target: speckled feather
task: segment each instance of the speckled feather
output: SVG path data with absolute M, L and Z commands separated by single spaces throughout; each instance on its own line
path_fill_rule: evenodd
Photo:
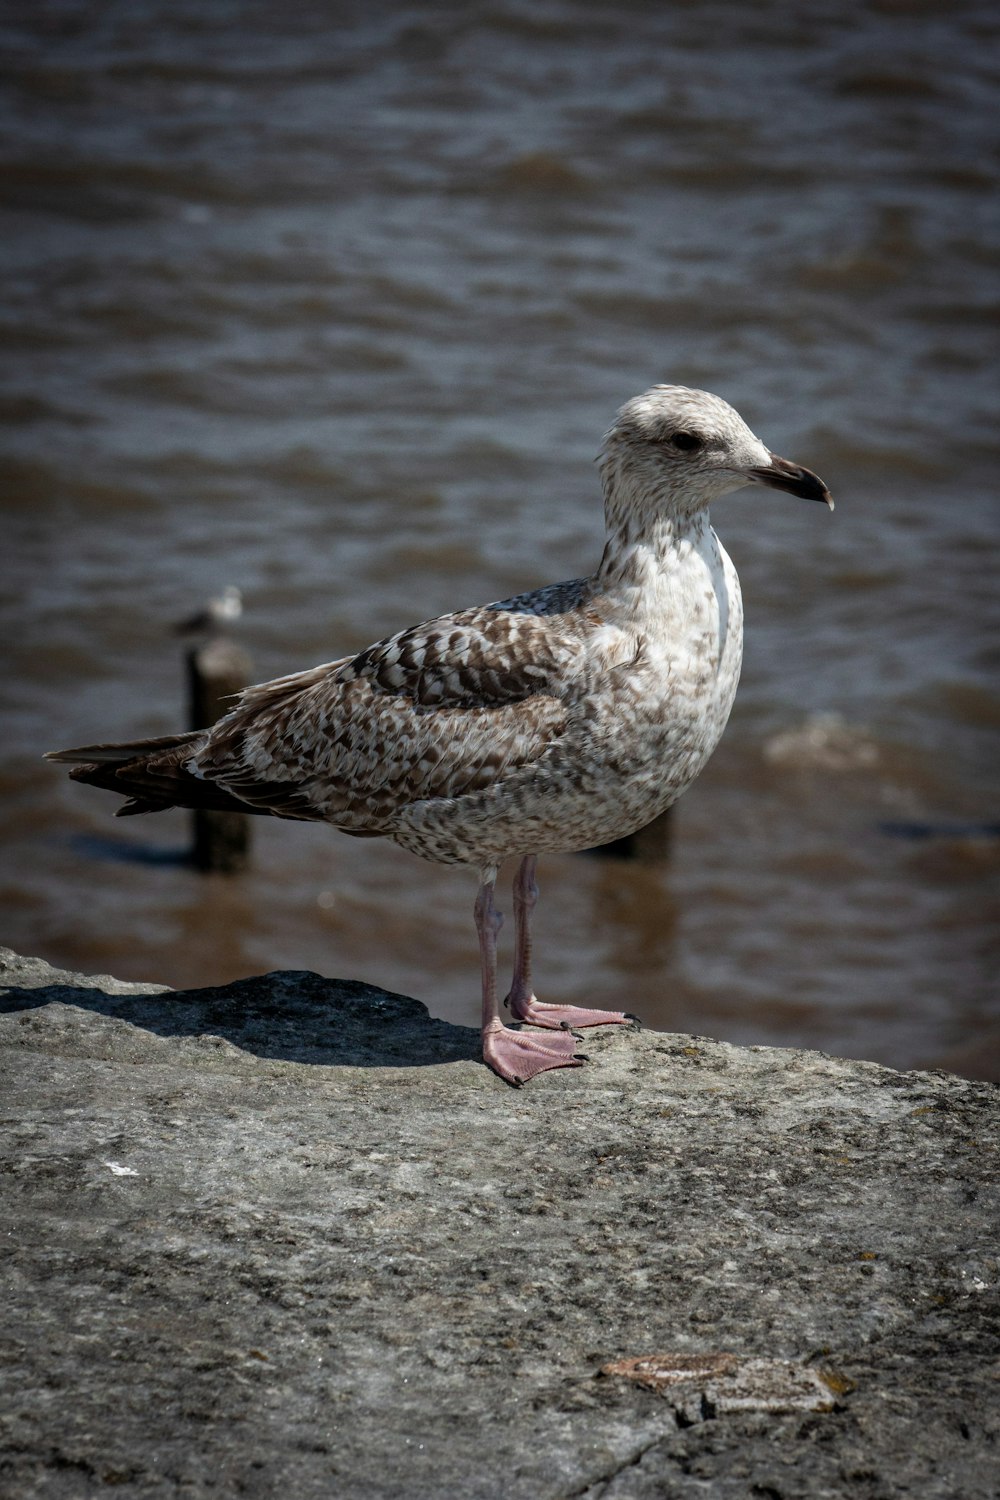
M 321 820 L 355 836 L 385 836 L 425 858 L 495 870 L 506 856 L 549 849 L 579 849 L 618 837 L 650 821 L 680 794 L 701 769 L 721 735 L 735 694 L 741 662 L 742 610 L 737 574 L 708 523 L 707 501 L 762 474 L 773 457 L 725 402 L 705 393 L 660 386 L 624 406 L 601 458 L 609 539 L 596 574 L 428 621 L 342 659 L 246 690 L 231 713 L 208 731 L 126 746 L 86 747 L 54 757 L 78 762 L 72 775 L 129 794 L 128 813 L 175 805 L 227 806 L 294 819 Z M 698 452 L 674 451 L 678 428 L 697 431 Z

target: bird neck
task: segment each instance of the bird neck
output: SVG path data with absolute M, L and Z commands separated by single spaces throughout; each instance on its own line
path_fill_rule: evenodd
M 616 475 L 616 483 L 605 486 L 605 515 L 607 538 L 596 578 L 605 587 L 643 585 L 672 570 L 683 557 L 693 551 L 701 552 L 711 535 L 707 505 L 685 510 L 672 503 L 670 494 L 651 496 L 647 489 L 633 495 L 628 481 Z

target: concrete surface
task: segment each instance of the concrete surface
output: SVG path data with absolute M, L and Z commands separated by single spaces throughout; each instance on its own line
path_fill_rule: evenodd
M 3 1262 L 0 1493 L 8 1500 L 99 1495 L 595 1500 L 707 1497 L 995 1497 L 1000 1486 L 1000 1349 L 997 1292 L 997 1089 L 940 1073 L 906 1073 L 806 1052 L 734 1047 L 695 1037 L 618 1030 L 587 1035 L 588 1068 L 546 1075 L 516 1093 L 478 1063 L 476 1033 L 429 1018 L 422 1004 L 359 984 L 284 973 L 188 993 L 63 973 L 3 950 L 0 971 Z

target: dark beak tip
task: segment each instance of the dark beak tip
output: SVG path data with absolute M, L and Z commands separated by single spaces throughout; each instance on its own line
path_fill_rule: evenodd
M 755 480 L 799 497 L 824 502 L 832 512 L 834 506 L 833 499 L 826 485 L 816 474 L 777 455 L 771 454 L 771 466 L 754 469 L 751 474 Z

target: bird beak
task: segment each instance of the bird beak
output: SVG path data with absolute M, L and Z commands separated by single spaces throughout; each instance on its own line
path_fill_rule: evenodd
M 786 491 L 799 497 L 825 502 L 832 511 L 835 505 L 829 491 L 821 479 L 813 472 L 772 453 L 769 466 L 750 469 L 746 471 L 750 480 Z

